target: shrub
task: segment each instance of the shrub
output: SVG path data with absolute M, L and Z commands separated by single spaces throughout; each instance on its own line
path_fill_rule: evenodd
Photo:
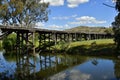
M 13 50 L 16 43 L 16 36 L 13 32 L 13 34 L 11 34 L 5 38 L 3 40 L 3 44 L 2 42 L 3 47 L 7 53 L 7 51 L 12 51 Z

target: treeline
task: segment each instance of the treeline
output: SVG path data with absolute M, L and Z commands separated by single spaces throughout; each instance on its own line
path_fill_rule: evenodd
M 103 33 L 111 33 L 109 34 L 113 33 L 112 27 L 107 28 L 105 27 L 93 27 L 83 26 L 79 26 L 74 28 L 68 29 L 66 29 L 66 31 L 79 32 L 90 32 Z

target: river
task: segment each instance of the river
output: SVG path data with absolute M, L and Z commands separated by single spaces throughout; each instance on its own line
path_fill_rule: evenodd
M 112 57 L 100 56 L 102 57 L 82 56 L 78 55 L 54 54 L 38 55 L 38 54 L 33 57 L 33 56 L 28 57 L 26 56 L 17 57 L 12 55 L 6 56 L 4 56 L 2 50 L 0 53 L 0 80 L 120 80 L 120 59 L 116 57 Z

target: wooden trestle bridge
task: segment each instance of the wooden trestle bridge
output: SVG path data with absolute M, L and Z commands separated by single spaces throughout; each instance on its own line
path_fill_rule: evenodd
M 35 53 L 37 50 L 38 52 L 43 49 L 40 47 L 45 44 L 43 43 L 46 43 L 47 41 L 48 44 L 52 42 L 54 43 L 52 44 L 57 44 L 58 41 L 63 41 L 68 42 L 75 41 L 79 41 L 83 39 L 85 40 L 100 39 L 111 38 L 114 36 L 111 34 L 102 33 L 86 32 L 71 32 L 65 31 L 49 30 L 45 29 L 31 28 L 22 27 L 14 26 L 15 27 L 11 26 L 8 26 L 0 25 L 0 27 L 2 34 L 0 35 L 0 39 L 2 39 L 9 35 L 10 34 L 14 32 L 15 33 L 16 33 L 17 40 L 16 41 L 16 47 L 15 45 L 17 52 L 17 53 L 21 54 L 22 53 L 28 53 L 29 49 L 33 49 L 33 53 Z M 35 39 L 36 35 L 40 36 L 38 37 L 39 43 L 39 47 L 37 48 L 35 48 Z M 47 48 L 47 45 L 46 46 Z

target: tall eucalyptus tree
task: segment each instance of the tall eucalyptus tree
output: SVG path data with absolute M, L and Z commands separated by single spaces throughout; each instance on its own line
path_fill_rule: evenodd
M 2 23 L 3 24 L 14 25 L 14 24 L 24 27 L 22 26 L 27 27 L 29 27 L 35 23 L 40 22 L 46 21 L 45 22 L 48 20 L 48 15 L 49 11 L 48 6 L 49 8 L 49 3 L 45 3 L 40 0 L 0 0 L 0 20 Z

